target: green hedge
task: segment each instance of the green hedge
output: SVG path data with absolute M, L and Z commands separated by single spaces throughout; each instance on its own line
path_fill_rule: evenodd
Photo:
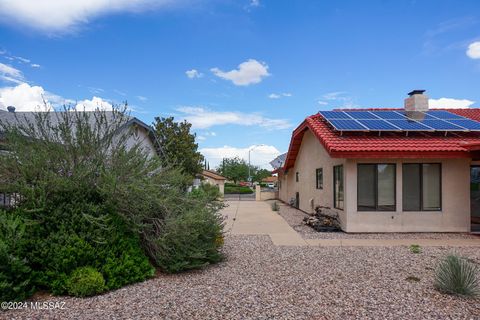
M 224 193 L 227 194 L 249 194 L 253 193 L 253 190 L 251 188 L 247 187 L 237 186 L 233 187 L 229 186 L 225 186 Z

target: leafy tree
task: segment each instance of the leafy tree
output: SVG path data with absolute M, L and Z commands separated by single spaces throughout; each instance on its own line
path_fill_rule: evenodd
M 203 165 L 203 157 L 198 151 L 198 145 L 195 141 L 196 134 L 190 132 L 191 124 L 186 121 L 180 122 L 175 122 L 173 117 L 164 118 L 156 116 L 154 126 L 158 139 L 158 144 L 162 147 L 163 153 L 171 165 L 182 170 L 185 173 L 191 176 L 201 172 Z
M 256 168 L 259 170 L 256 170 L 254 175 L 253 176 L 253 181 L 260 182 L 265 178 L 271 176 L 271 171 L 270 171 L 266 169 L 260 169 Z
M 237 157 L 231 158 L 224 158 L 220 164 L 217 169 L 218 172 L 229 179 L 234 181 L 236 183 L 239 181 L 247 181 L 249 173 L 249 166 L 244 159 Z M 250 165 L 250 174 L 252 178 L 252 181 L 261 181 L 261 179 L 270 176 L 270 171 L 265 169 L 261 169 L 256 166 Z

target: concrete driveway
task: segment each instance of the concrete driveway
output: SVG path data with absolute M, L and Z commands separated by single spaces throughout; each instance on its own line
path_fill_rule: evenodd
M 269 235 L 274 245 L 305 246 L 309 245 L 294 229 L 290 227 L 286 221 L 280 216 L 276 212 L 272 211 L 270 206 L 267 202 L 261 201 L 226 201 L 228 206 L 223 210 L 223 214 L 226 218 L 226 225 L 225 229 L 227 233 L 239 235 Z

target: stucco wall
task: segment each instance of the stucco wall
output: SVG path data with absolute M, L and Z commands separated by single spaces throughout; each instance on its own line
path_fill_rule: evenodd
M 333 208 L 333 166 L 345 163 L 345 159 L 337 159 L 331 158 L 327 152 L 315 136 L 308 129 L 304 134 L 302 142 L 294 167 L 290 168 L 284 180 L 282 180 L 282 187 L 279 193 L 280 199 L 288 203 L 291 198 L 295 198 L 295 193 L 299 192 L 301 210 L 309 213 L 313 212 L 316 206 L 326 206 L 332 208 L 332 210 L 338 213 L 343 225 L 346 223 L 346 217 L 343 210 L 337 210 Z M 316 168 L 323 168 L 323 189 L 316 189 Z M 345 203 L 347 202 L 346 185 L 344 183 Z M 296 172 L 299 172 L 299 182 L 296 182 Z M 309 200 L 313 199 L 313 207 Z
M 345 231 L 350 232 L 470 232 L 470 159 L 377 159 L 373 160 L 363 159 L 347 159 L 345 176 L 347 188 L 347 226 Z M 396 212 L 357 212 L 357 163 L 396 163 Z M 441 179 L 442 183 L 442 211 L 427 211 L 413 212 L 403 211 L 402 206 L 403 191 L 402 184 L 402 163 L 441 163 L 442 169 Z
M 156 151 L 153 143 L 149 136 L 148 132 L 145 128 L 138 126 L 137 125 L 137 129 L 131 128 L 127 129 L 132 131 L 128 134 L 128 138 L 126 142 L 127 149 L 133 147 L 136 143 L 140 143 L 141 146 L 145 152 L 152 157 L 156 155 Z
M 217 185 L 219 188 L 220 193 L 223 195 L 224 193 L 224 187 L 225 181 L 223 180 L 216 180 L 210 177 L 204 176 L 204 181 L 202 182 L 208 183 L 213 185 Z

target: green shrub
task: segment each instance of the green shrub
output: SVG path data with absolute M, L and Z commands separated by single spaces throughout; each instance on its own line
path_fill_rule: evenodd
M 223 243 L 223 226 L 222 219 L 219 214 L 207 208 L 202 208 L 198 207 L 189 210 L 180 214 L 167 217 L 163 227 L 163 231 L 158 239 L 156 239 L 156 254 L 155 261 L 158 266 L 163 270 L 170 273 L 203 267 L 209 264 L 218 262 L 223 259 L 223 255 L 221 251 L 221 247 Z
M 218 186 L 210 184 L 211 183 L 202 183 L 199 188 L 194 188 L 190 194 L 190 195 L 195 198 L 199 199 L 200 198 L 207 198 L 209 202 L 210 201 L 217 201 L 221 196 Z
M 480 294 L 480 281 L 478 267 L 464 258 L 460 257 L 455 254 L 451 254 L 438 263 L 435 274 L 435 287 L 440 291 L 449 294 L 469 296 L 476 296 Z
M 242 186 L 237 186 L 231 187 L 233 186 L 226 186 L 224 191 L 226 195 L 227 194 L 250 194 L 254 192 L 250 187 Z
M 88 266 L 75 269 L 72 273 L 68 279 L 68 293 L 73 296 L 82 297 L 98 294 L 103 292 L 105 288 L 105 281 L 101 273 L 91 267 Z
M 411 246 L 410 244 L 410 249 L 411 253 L 417 254 L 421 253 L 421 249 L 420 245 L 416 244 L 412 244 Z
M 271 207 L 272 211 L 279 211 L 279 206 L 277 202 L 278 201 L 275 201 L 271 203 Z
M 4 211 L 0 211 L 0 301 L 8 301 L 23 300 L 30 296 L 34 290 L 34 276 L 30 267 L 28 261 L 25 257 L 26 244 L 25 239 L 25 223 L 21 218 L 13 213 L 8 213 Z

